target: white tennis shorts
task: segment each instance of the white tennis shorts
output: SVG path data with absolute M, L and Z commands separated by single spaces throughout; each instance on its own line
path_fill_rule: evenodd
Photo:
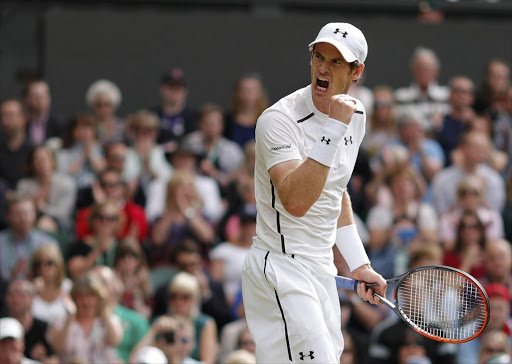
M 341 329 L 339 298 L 334 278 L 326 273 L 314 271 L 301 261 L 300 257 L 267 251 L 252 247 L 244 262 L 242 280 L 243 298 L 246 317 L 250 331 L 256 344 L 256 358 L 258 363 L 340 363 L 340 358 L 344 345 Z

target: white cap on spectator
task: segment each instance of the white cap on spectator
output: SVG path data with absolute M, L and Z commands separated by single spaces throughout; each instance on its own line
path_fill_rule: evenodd
M 16 319 L 7 317 L 0 319 L 0 340 L 7 338 L 21 339 L 24 338 L 24 330 L 20 322 Z
M 138 351 L 135 358 L 135 364 L 168 364 L 168 361 L 163 351 L 156 347 L 152 346 L 145 346 Z
M 313 45 L 322 42 L 331 44 L 337 48 L 348 63 L 358 61 L 363 64 L 368 54 L 368 46 L 365 38 L 362 32 L 354 26 L 348 23 L 329 23 L 320 30 L 316 39 L 309 46 L 310 52 L 313 48 Z

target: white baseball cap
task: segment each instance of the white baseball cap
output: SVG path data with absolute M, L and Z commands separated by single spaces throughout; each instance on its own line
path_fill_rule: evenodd
M 13 318 L 8 317 L 0 319 L 0 340 L 7 338 L 21 339 L 24 338 L 24 330 L 20 322 Z
M 143 346 L 137 353 L 134 361 L 138 364 L 168 364 L 168 360 L 162 350 L 156 347 L 152 346 Z
M 316 38 L 309 46 L 310 52 L 314 45 L 321 42 L 323 42 L 331 44 L 337 48 L 345 59 L 346 61 L 350 63 L 356 60 L 363 64 L 368 54 L 368 46 L 365 38 L 362 32 L 354 26 L 348 23 L 329 23 L 321 29 Z

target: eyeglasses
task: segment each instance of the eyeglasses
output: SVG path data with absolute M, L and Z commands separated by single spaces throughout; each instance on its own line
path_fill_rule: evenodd
M 169 299 L 172 300 L 183 300 L 187 301 L 192 299 L 192 294 L 184 294 L 176 293 L 172 293 L 169 295 Z
M 55 261 L 51 260 L 43 260 L 39 261 L 36 261 L 34 264 L 35 267 L 38 268 L 42 266 L 51 266 L 56 265 Z
M 114 222 L 118 220 L 118 216 L 116 215 L 99 214 L 95 214 L 97 215 L 94 215 L 94 218 L 103 222 Z

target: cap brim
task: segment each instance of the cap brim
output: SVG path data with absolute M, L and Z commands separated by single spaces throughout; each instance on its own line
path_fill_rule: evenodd
M 353 62 L 357 60 L 357 58 L 346 46 L 339 42 L 331 38 L 319 38 L 308 45 L 309 49 L 312 50 L 313 45 L 323 42 L 324 43 L 328 43 L 336 47 L 340 52 L 346 61 L 349 63 Z

